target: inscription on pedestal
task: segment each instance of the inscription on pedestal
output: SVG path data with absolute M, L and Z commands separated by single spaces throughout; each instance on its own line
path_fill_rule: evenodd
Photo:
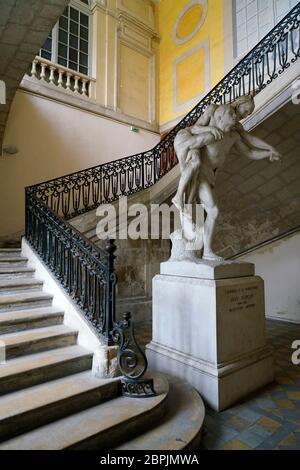
M 225 289 L 225 294 L 228 300 L 229 306 L 229 312 L 242 311 L 257 307 L 257 296 L 258 288 L 257 284 L 252 286 L 248 286 L 235 288 L 231 288 Z

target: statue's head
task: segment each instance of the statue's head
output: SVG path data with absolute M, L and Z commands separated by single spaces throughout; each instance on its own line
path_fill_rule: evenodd
M 255 107 L 254 99 L 252 95 L 244 95 L 246 96 L 242 96 L 236 100 L 232 103 L 231 102 L 231 106 L 235 109 L 238 120 L 240 120 L 244 119 L 248 116 L 254 111 Z
M 217 127 L 223 131 L 224 132 L 229 132 L 232 130 L 234 130 L 238 122 L 238 120 L 235 109 L 230 105 L 229 104 L 227 105 L 223 105 L 218 107 L 215 112 L 215 119 Z

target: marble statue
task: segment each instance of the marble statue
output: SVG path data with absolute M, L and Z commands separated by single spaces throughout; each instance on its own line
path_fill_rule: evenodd
M 234 151 L 247 157 L 252 160 L 257 160 L 268 158 L 272 162 L 280 160 L 281 156 L 271 145 L 245 131 L 240 121 L 254 112 L 254 99 L 251 95 L 241 97 L 231 104 L 219 105 L 212 104 L 208 106 L 195 125 L 179 131 L 175 137 L 174 146 L 179 162 L 181 173 L 178 189 L 173 201 L 180 213 L 183 236 L 180 241 L 172 234 L 172 251 L 171 260 L 192 259 L 200 259 L 195 249 L 193 253 L 187 253 L 187 244 L 195 239 L 201 228 L 195 228 L 190 211 L 186 209 L 187 205 L 191 207 L 199 202 L 203 206 L 206 216 L 202 235 L 203 241 L 203 247 L 202 260 L 221 261 L 223 260 L 213 252 L 212 247 L 215 228 L 219 210 L 215 192 L 215 184 L 218 171 L 224 164 L 228 155 Z

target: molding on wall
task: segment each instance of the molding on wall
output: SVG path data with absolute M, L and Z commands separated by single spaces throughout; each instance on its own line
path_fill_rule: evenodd
M 116 9 L 112 9 L 109 5 L 107 0 L 92 0 L 91 9 L 93 14 L 95 9 L 101 10 L 106 14 L 112 17 L 120 22 L 125 21 L 135 25 L 136 27 L 140 29 L 145 33 L 146 33 L 154 39 L 159 41 L 159 37 L 154 28 L 151 27 L 151 26 L 128 10 L 126 9 L 118 2 Z
M 20 86 L 20 91 L 39 96 L 52 101 L 75 108 L 115 121 L 122 123 L 125 125 L 138 127 L 152 133 L 158 134 L 159 132 L 158 124 L 154 122 L 150 123 L 124 114 L 114 109 L 102 106 L 94 100 L 78 96 L 74 96 L 74 94 L 63 89 L 55 88 L 47 83 L 43 83 L 33 78 L 26 75 L 23 79 Z
M 232 0 L 222 0 L 223 22 L 223 40 L 224 62 L 224 74 L 227 74 L 233 67 L 233 66 L 237 64 L 240 59 L 234 60 L 233 37 L 233 7 Z
M 143 27 L 145 27 L 154 31 L 155 21 L 155 17 L 150 14 L 152 5 L 150 0 L 142 0 L 142 3 L 147 7 L 148 11 L 148 17 L 147 19 L 134 13 L 131 9 L 127 8 L 125 4 L 124 5 L 124 0 L 117 0 L 117 9 L 119 16 L 120 14 L 130 18 L 141 25 Z M 151 22 L 153 27 L 150 26 Z
M 153 35 L 144 29 L 140 27 L 126 18 L 123 19 L 118 28 L 118 34 L 119 38 L 122 38 L 123 42 L 131 46 L 137 50 L 141 52 L 145 52 L 149 56 L 154 54 L 152 46 L 152 41 Z
M 190 0 L 190 2 L 182 9 L 177 18 L 175 24 L 173 28 L 173 32 L 172 36 L 175 44 L 180 45 L 184 44 L 192 39 L 199 31 L 204 23 L 207 16 L 208 9 L 208 5 L 207 0 Z M 200 5 L 203 9 L 203 13 L 195 29 L 189 34 L 183 38 L 178 38 L 177 33 L 178 27 L 185 14 L 196 5 Z
M 153 5 L 151 0 L 144 0 L 141 4 L 143 9 L 140 15 L 138 9 L 136 13 L 125 7 L 121 0 L 94 0 L 93 5 L 93 13 L 97 12 L 105 17 L 105 40 L 111 45 L 106 47 L 106 52 L 102 59 L 98 57 L 99 61 L 103 61 L 102 71 L 105 76 L 106 83 L 105 96 L 101 93 L 101 97 L 102 107 L 112 109 L 119 116 L 124 116 L 125 113 L 120 109 L 120 74 L 121 46 L 125 45 L 133 50 L 149 59 L 149 101 L 147 117 L 142 113 L 140 118 L 126 116 L 126 121 L 138 121 L 133 125 L 157 132 L 159 127 L 156 121 L 156 101 L 155 90 L 153 83 L 155 84 L 156 52 L 156 45 L 159 41 L 159 37 L 155 30 L 155 17 L 152 11 Z M 101 87 L 101 78 L 97 88 Z
M 291 85 L 298 80 L 300 80 L 300 75 L 297 68 L 288 68 L 281 76 L 281 80 L 276 80 L 258 94 L 255 98 L 255 112 L 245 120 L 243 121 L 243 125 L 247 131 L 251 130 L 257 126 L 289 101 L 292 99 L 293 90 Z M 163 134 L 169 131 L 173 128 L 185 117 L 187 113 L 183 113 L 181 116 L 164 124 L 159 127 L 160 134 Z
M 153 39 L 158 39 L 159 37 L 155 30 L 141 21 L 133 15 L 127 12 L 118 10 L 116 16 L 117 19 L 122 23 L 122 22 L 130 24 L 139 30 L 146 34 Z
M 207 37 L 199 43 L 194 47 L 190 49 L 177 58 L 173 63 L 173 78 L 172 76 L 173 84 L 173 112 L 177 113 L 195 105 L 210 91 L 210 49 L 209 38 Z M 204 49 L 205 58 L 204 61 L 205 65 L 204 76 L 204 91 L 195 96 L 191 99 L 183 103 L 178 104 L 177 99 L 177 65 L 186 58 L 190 56 L 200 49 Z
M 116 52 L 117 62 L 116 67 L 118 80 L 116 94 L 116 105 L 118 110 L 122 113 L 120 106 L 120 73 L 119 75 L 121 56 L 121 46 L 123 45 L 131 49 L 149 59 L 149 90 L 148 113 L 148 118 L 147 122 L 156 125 L 155 119 L 156 109 L 155 82 L 155 72 L 156 66 L 155 53 L 155 49 L 153 46 L 153 41 L 157 41 L 158 36 L 153 29 L 143 23 L 126 11 L 118 11 L 118 18 L 119 22 L 117 30 L 117 54 Z
M 157 129 L 159 128 L 155 120 L 155 111 L 156 107 L 155 92 L 155 54 L 151 52 L 147 49 L 145 49 L 138 44 L 131 41 L 123 38 L 119 38 L 118 45 L 118 69 L 120 69 L 121 53 L 121 46 L 123 45 L 131 49 L 149 59 L 149 90 L 148 113 L 148 122 L 155 125 Z M 122 110 L 120 107 L 120 74 L 118 74 L 118 94 L 117 92 L 118 100 L 117 108 L 122 114 Z

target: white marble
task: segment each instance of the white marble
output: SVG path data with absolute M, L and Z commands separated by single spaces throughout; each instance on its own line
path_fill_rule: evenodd
M 243 155 L 252 160 L 268 159 L 272 162 L 280 160 L 280 154 L 270 145 L 261 139 L 254 136 L 245 131 L 240 121 L 251 115 L 255 108 L 253 96 L 241 96 L 234 103 L 218 105 L 214 104 L 209 105 L 195 124 L 179 131 L 174 139 L 174 147 L 179 163 L 181 174 L 176 194 L 172 201 L 180 213 L 183 236 L 181 242 L 171 236 L 173 244 L 171 260 L 181 260 L 186 256 L 190 259 L 190 253 L 186 253 L 192 240 L 199 246 L 199 233 L 203 232 L 202 246 L 194 250 L 197 251 L 203 247 L 202 258 L 208 260 L 223 260 L 213 252 L 213 243 L 216 224 L 219 213 L 218 201 L 215 192 L 215 188 L 218 171 L 223 167 L 228 156 L 232 153 Z M 201 203 L 206 214 L 206 218 L 203 226 L 195 221 L 193 226 L 193 220 L 191 207 Z
M 160 272 L 165 275 L 189 277 L 191 278 L 214 279 L 236 278 L 238 277 L 253 276 L 255 273 L 255 267 L 253 263 L 245 263 L 226 261 L 221 262 L 198 259 L 197 262 L 183 260 L 181 261 L 168 261 L 161 264 Z
M 242 397 L 273 380 L 273 362 L 271 349 L 267 344 L 265 330 L 264 299 L 264 284 L 261 278 L 254 276 L 220 279 L 206 279 L 194 277 L 167 275 L 157 275 L 153 281 L 153 339 L 147 347 L 147 357 L 152 368 L 178 376 L 187 380 L 198 390 L 203 398 L 213 409 L 220 410 L 226 408 Z

